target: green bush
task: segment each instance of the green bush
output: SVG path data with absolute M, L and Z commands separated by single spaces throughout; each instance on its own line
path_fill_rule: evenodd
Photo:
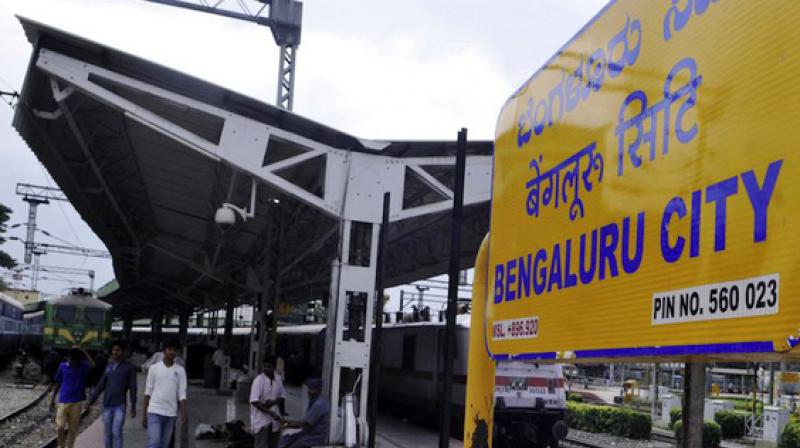
M 800 422 L 790 422 L 784 429 L 779 439 L 778 448 L 800 448 Z
M 572 402 L 581 403 L 583 402 L 583 396 L 580 394 L 569 392 L 567 394 L 567 400 Z
M 674 428 L 675 423 L 680 420 L 681 420 L 682 416 L 682 409 L 678 408 L 674 409 L 670 409 L 670 419 L 669 428 Z
M 635 439 L 649 439 L 652 423 L 649 415 L 626 409 L 607 406 L 597 406 L 571 402 L 567 402 L 568 411 L 567 422 L 570 427 L 581 430 L 598 433 L 608 433 L 613 435 Z
M 721 411 L 716 413 L 714 418 L 715 422 L 719 424 L 721 428 L 723 438 L 740 438 L 744 436 L 746 420 L 748 414 L 743 412 L 727 411 Z
M 722 431 L 719 424 L 715 423 L 716 422 L 705 421 L 703 425 L 702 446 L 705 448 L 719 448 L 722 440 Z M 678 420 L 674 425 L 674 433 L 676 441 L 676 446 L 680 447 L 682 438 L 682 420 Z

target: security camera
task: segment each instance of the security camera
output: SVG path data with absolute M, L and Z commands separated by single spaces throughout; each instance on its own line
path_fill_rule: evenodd
M 247 222 L 248 218 L 253 218 L 254 214 L 244 209 L 229 203 L 223 203 L 221 207 L 215 212 L 215 221 L 218 225 L 229 226 L 236 224 L 236 215 L 238 214 L 243 222 Z
M 235 212 L 231 209 L 223 206 L 216 211 L 214 219 L 216 224 L 223 226 L 233 226 L 236 222 Z

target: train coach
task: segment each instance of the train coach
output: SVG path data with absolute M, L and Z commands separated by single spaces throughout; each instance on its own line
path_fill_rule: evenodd
M 23 305 L 7 295 L 0 293 L 0 356 L 5 356 L 15 353 L 21 345 L 25 329 L 23 318 Z

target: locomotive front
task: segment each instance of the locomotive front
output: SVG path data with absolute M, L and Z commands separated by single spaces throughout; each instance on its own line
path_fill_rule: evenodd
M 68 349 L 75 345 L 91 351 L 101 351 L 107 348 L 110 342 L 111 305 L 92 297 L 91 293 L 80 288 L 72 290 L 66 295 L 50 301 L 45 306 L 43 337 L 43 346 L 46 350 L 51 349 Z

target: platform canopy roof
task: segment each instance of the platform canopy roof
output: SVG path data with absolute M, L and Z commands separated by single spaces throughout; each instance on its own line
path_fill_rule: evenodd
M 447 272 L 455 147 L 455 141 L 387 141 L 365 140 L 194 77 L 25 18 L 19 18 L 33 50 L 13 124 L 85 220 L 111 252 L 119 288 L 106 297 L 117 312 L 145 318 L 155 312 L 221 307 L 228 298 L 249 304 L 258 291 L 278 292 L 282 302 L 328 297 L 332 262 L 341 256 L 342 222 L 380 222 L 383 191 L 392 195 L 387 258 L 387 287 Z M 469 142 L 461 267 L 471 266 L 479 244 L 488 228 L 492 144 L 488 141 Z M 231 226 L 219 226 L 213 218 L 224 202 L 249 210 L 254 197 L 255 216 Z M 343 239 L 355 247 L 353 238 L 370 238 L 368 234 Z M 356 250 L 348 253 L 351 261 L 359 256 Z

